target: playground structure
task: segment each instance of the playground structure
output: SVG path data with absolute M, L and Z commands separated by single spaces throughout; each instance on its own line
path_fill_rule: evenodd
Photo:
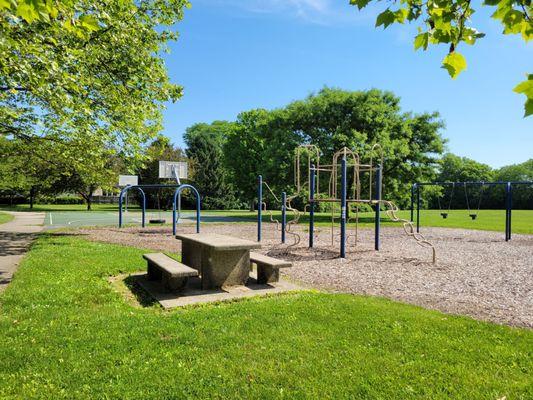
M 415 204 L 416 206 L 416 232 L 420 233 L 421 217 L 420 219 L 421 192 L 421 188 L 425 186 L 441 186 L 444 188 L 449 188 L 448 205 L 447 209 L 443 213 L 439 197 L 438 200 L 442 218 L 446 219 L 450 213 L 454 190 L 457 187 L 463 187 L 464 189 L 466 204 L 468 209 L 469 215 L 472 220 L 476 220 L 480 209 L 484 189 L 489 186 L 505 186 L 505 241 L 511 240 L 512 232 L 512 201 L 513 186 L 522 185 L 529 185 L 533 187 L 533 181 L 508 181 L 486 182 L 471 181 L 469 182 L 417 182 L 412 185 L 411 192 L 410 220 L 413 224 L 415 213 Z M 477 208 L 472 209 L 467 190 L 468 186 L 480 186 L 480 191 L 478 199 Z
M 186 162 L 159 161 L 159 178 L 175 179 L 176 184 L 146 184 L 142 185 L 134 184 L 130 184 L 137 181 L 134 176 L 121 176 L 126 185 L 121 191 L 119 197 L 119 228 L 123 227 L 123 205 L 129 191 L 133 189 L 139 191 L 142 197 L 141 206 L 142 217 L 141 222 L 143 229 L 146 224 L 146 200 L 145 189 L 175 189 L 173 196 L 172 207 L 172 227 L 173 235 L 177 234 L 177 224 L 180 218 L 181 210 L 181 194 L 183 190 L 188 189 L 192 191 L 195 197 L 196 203 L 196 232 L 200 233 L 200 222 L 201 204 L 199 192 L 195 187 L 189 184 L 182 184 L 180 180 L 188 178 L 188 170 Z
M 281 224 L 271 216 L 271 221 L 276 223 L 277 229 L 281 231 L 281 244 L 285 243 L 287 234 L 293 235 L 294 242 L 289 247 L 297 245 L 301 239 L 298 233 L 292 231 L 291 227 L 299 222 L 302 213 L 290 204 L 307 189 L 308 193 L 303 213 L 309 212 L 309 248 L 313 248 L 315 236 L 315 209 L 319 203 L 329 203 L 331 210 L 331 244 L 335 243 L 336 235 L 340 240 L 340 258 L 346 258 L 346 248 L 350 237 L 354 238 L 353 245 L 357 246 L 358 238 L 359 212 L 362 205 L 368 205 L 374 208 L 375 215 L 374 232 L 374 249 L 380 251 L 380 227 L 381 207 L 384 206 L 388 217 L 394 222 L 402 223 L 405 233 L 416 241 L 420 246 L 432 249 L 432 262 L 436 263 L 436 252 L 432 243 L 414 229 L 412 222 L 398 217 L 398 208 L 394 203 L 382 198 L 383 188 L 382 177 L 384 161 L 382 147 L 378 144 L 374 144 L 371 149 L 368 163 L 362 163 L 359 154 L 346 147 L 334 153 L 330 164 L 321 164 L 321 150 L 316 145 L 303 145 L 295 148 L 294 165 L 294 177 L 295 193 L 289 196 L 283 191 L 280 201 L 262 177 L 258 176 L 257 241 L 261 242 L 262 230 L 262 213 L 267 210 L 263 197 L 263 185 L 267 188 L 275 199 L 281 203 Z M 340 210 L 340 231 L 337 236 L 335 229 L 335 220 Z M 351 220 L 356 224 L 351 230 L 350 235 L 346 227 Z M 292 212 L 295 217 L 287 223 L 287 211 Z M 378 161 L 374 162 L 376 153 Z

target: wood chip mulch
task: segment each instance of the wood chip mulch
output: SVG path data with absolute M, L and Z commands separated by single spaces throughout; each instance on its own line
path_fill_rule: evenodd
M 302 236 L 299 245 L 291 246 L 294 238 L 288 234 L 287 245 L 280 245 L 279 233 L 273 224 L 264 224 L 262 253 L 292 261 L 294 268 L 282 270 L 291 278 L 310 286 L 333 291 L 380 296 L 448 313 L 465 315 L 478 319 L 514 326 L 533 328 L 533 235 L 514 235 L 510 242 L 504 242 L 504 232 L 495 232 L 440 228 L 424 228 L 423 233 L 437 248 L 437 263 L 432 265 L 430 250 L 420 247 L 399 228 L 382 228 L 382 249 L 378 252 L 373 250 L 374 244 L 373 229 L 359 230 L 358 243 L 354 246 L 354 237 L 350 236 L 347 259 L 339 259 L 338 229 L 331 245 L 331 228 L 318 228 L 314 249 L 307 248 L 307 233 L 305 227 L 298 227 L 297 232 Z M 87 239 L 170 252 L 181 252 L 180 241 L 173 238 L 170 227 L 129 228 L 113 228 L 79 229 L 71 233 L 87 235 Z M 256 241 L 256 224 L 233 223 L 229 224 L 204 224 L 201 231 L 218 233 Z M 179 233 L 194 233 L 194 225 L 181 225 Z

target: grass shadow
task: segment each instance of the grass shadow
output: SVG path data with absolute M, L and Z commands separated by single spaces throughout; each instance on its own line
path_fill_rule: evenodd
M 123 283 L 133 296 L 137 304 L 142 307 L 152 307 L 159 304 L 138 282 L 138 276 L 134 275 L 130 275 L 123 279 Z

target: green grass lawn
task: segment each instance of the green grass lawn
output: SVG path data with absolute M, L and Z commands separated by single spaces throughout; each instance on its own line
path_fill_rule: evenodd
M 505 232 L 505 210 L 480 210 L 477 220 L 470 219 L 468 210 L 452 210 L 446 220 L 442 218 L 439 210 L 421 210 L 421 227 L 442 227 L 487 230 Z M 533 234 L 533 210 L 512 210 L 512 233 Z M 231 218 L 231 222 L 255 222 L 258 214 L 245 210 L 223 210 L 217 211 L 203 210 L 201 215 L 215 216 L 223 218 L 227 217 Z M 64 211 L 81 212 L 85 211 L 85 205 L 35 205 L 33 211 L 66 212 Z M 327 226 L 331 224 L 331 213 L 315 213 L 316 226 Z M 374 213 L 360 213 L 360 227 L 371 227 L 374 223 Z M 94 211 L 118 211 L 118 205 L 96 204 L 92 206 Z M 391 222 L 383 211 L 382 220 L 384 226 L 399 226 L 399 224 Z M 20 205 L 9 210 L 29 211 L 29 205 Z M 406 219 L 410 219 L 410 212 L 406 210 L 399 211 L 399 216 Z M 308 225 L 308 215 L 302 215 L 300 221 L 303 225 Z M 281 220 L 281 212 L 276 210 L 272 212 L 275 219 Z M 263 221 L 270 222 L 270 215 L 267 211 L 263 216 Z M 288 213 L 288 220 L 294 218 L 292 214 Z M 150 213 L 157 213 L 157 210 L 146 210 Z M 139 210 L 139 208 L 131 206 L 130 210 Z
M 13 282 L 0 297 L 0 398 L 40 399 L 170 399 L 193 398 L 247 399 L 283 398 L 476 399 L 529 399 L 533 398 L 532 373 L 533 332 L 451 316 L 378 298 L 309 292 L 169 311 L 154 306 L 143 308 L 131 306 L 107 281 L 109 276 L 145 269 L 140 249 L 85 241 L 79 237 L 43 234 L 22 263 Z
M 14 217 L 11 215 L 7 213 L 0 212 L 0 224 L 3 224 L 12 220 L 13 220 Z
M 505 210 L 480 210 L 476 220 L 471 219 L 467 210 L 455 210 L 451 211 L 447 219 L 442 218 L 439 210 L 421 210 L 421 228 L 432 226 L 433 227 L 442 227 L 472 229 L 499 231 L 505 232 Z M 514 233 L 533 234 L 533 210 L 513 210 L 512 215 L 512 229 Z M 243 219 L 254 221 L 257 219 L 256 213 L 251 213 L 247 211 L 220 211 L 207 213 L 217 213 Z M 360 213 L 359 218 L 360 226 L 365 227 L 370 227 L 374 225 L 375 213 Z M 331 224 L 331 213 L 315 213 L 315 221 L 317 226 L 327 226 Z M 381 216 L 383 226 L 400 226 L 400 224 L 391 222 L 383 210 Z M 399 217 L 410 220 L 410 211 L 403 210 L 398 213 Z M 281 212 L 277 211 L 272 211 L 275 220 L 281 221 Z M 308 215 L 302 215 L 300 219 L 301 223 L 307 225 L 309 220 Z M 266 222 L 270 221 L 270 212 L 266 212 L 263 216 L 262 220 Z M 292 214 L 288 212 L 287 219 L 289 220 L 293 218 Z M 335 223 L 339 223 L 338 217 Z

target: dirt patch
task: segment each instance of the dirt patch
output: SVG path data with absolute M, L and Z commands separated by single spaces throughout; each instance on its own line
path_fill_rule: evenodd
M 358 244 L 354 247 L 354 236 L 350 237 L 347 258 L 339 259 L 337 234 L 332 246 L 330 228 L 320 228 L 315 239 L 315 249 L 307 248 L 307 233 L 302 227 L 296 230 L 301 236 L 301 242 L 295 246 L 281 245 L 274 225 L 264 224 L 262 253 L 293 261 L 294 268 L 282 271 L 292 279 L 314 287 L 343 292 L 380 296 L 450 313 L 467 315 L 478 319 L 516 326 L 533 328 L 533 235 L 513 235 L 513 240 L 507 243 L 503 239 L 504 233 L 440 228 L 425 228 L 423 234 L 434 243 L 437 250 L 437 264 L 431 264 L 431 252 L 419 246 L 404 234 L 401 228 L 382 228 L 382 250 L 378 252 L 373 251 L 373 231 L 369 229 L 360 230 Z M 151 227 L 146 229 L 135 228 L 79 229 L 88 239 L 170 252 L 181 252 L 180 241 L 174 239 L 169 227 Z M 252 240 L 256 240 L 256 225 L 242 224 L 203 224 L 202 232 L 213 232 Z M 180 226 L 180 233 L 194 233 L 194 226 Z M 288 244 L 292 243 L 292 237 L 288 236 Z

